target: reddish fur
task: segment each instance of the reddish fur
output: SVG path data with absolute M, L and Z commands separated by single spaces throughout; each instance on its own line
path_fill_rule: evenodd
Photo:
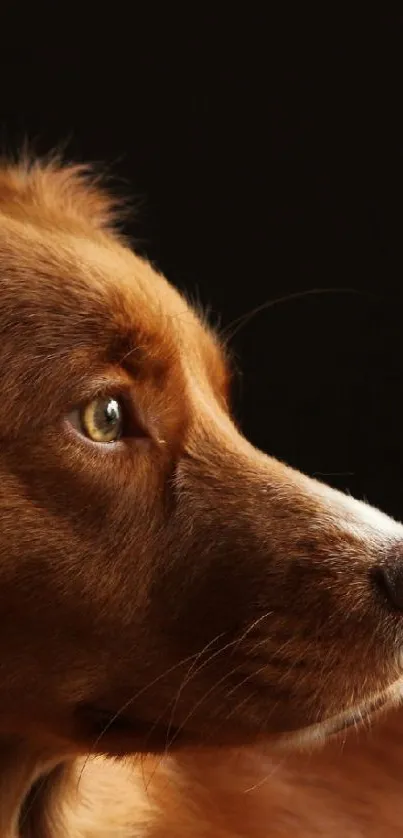
M 396 836 L 403 813 L 399 797 L 401 716 L 393 715 L 372 740 L 349 741 L 343 752 L 333 744 L 312 756 L 277 753 L 285 734 L 326 720 L 386 689 L 401 674 L 397 652 L 403 637 L 399 619 L 376 594 L 370 571 L 403 541 L 398 524 L 392 536 L 361 520 L 362 512 L 339 495 L 255 450 L 241 435 L 228 413 L 228 365 L 218 340 L 163 277 L 136 256 L 113 230 L 112 201 L 78 167 L 27 164 L 0 169 L 0 360 L 2 400 L 0 415 L 0 663 L 0 834 L 6 838 L 41 837 L 192 838 L 279 838 L 283 836 Z M 135 425 L 145 434 L 107 450 L 80 439 L 65 423 L 69 410 L 90 400 L 100 387 L 127 394 Z M 126 726 L 106 725 L 97 737 L 94 706 L 113 714 L 123 709 Z M 136 755 L 135 764 L 113 761 L 112 756 Z M 41 775 L 48 777 L 33 794 L 33 783 Z

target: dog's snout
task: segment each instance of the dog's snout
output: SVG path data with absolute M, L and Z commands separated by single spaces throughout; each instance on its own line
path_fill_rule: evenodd
M 387 600 L 389 605 L 396 611 L 403 612 L 403 545 L 394 549 L 393 554 L 380 565 L 375 570 L 374 578 L 378 588 Z

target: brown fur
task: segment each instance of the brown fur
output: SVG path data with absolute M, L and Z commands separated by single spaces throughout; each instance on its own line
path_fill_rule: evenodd
M 141 838 L 314 836 L 395 836 L 399 818 L 399 715 L 373 741 L 347 744 L 343 755 L 331 745 L 315 757 L 284 755 L 284 749 L 327 737 L 339 718 L 341 727 L 382 701 L 391 706 L 400 696 L 402 623 L 375 584 L 375 569 L 403 554 L 403 529 L 385 516 L 306 477 L 254 449 L 242 436 L 230 417 L 228 362 L 218 339 L 160 274 L 138 258 L 112 229 L 112 202 L 80 169 L 28 163 L 0 170 L 0 374 L 2 401 L 0 416 L 0 834 L 6 838 L 137 836 Z M 68 424 L 68 413 L 101 392 L 124 396 L 130 413 L 130 434 L 115 446 L 99 446 L 84 439 Z M 137 755 L 136 763 L 116 762 L 112 757 Z

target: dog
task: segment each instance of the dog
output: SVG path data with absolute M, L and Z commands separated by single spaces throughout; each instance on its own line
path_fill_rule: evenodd
M 92 837 L 138 838 L 328 836 L 397 836 L 403 822 L 399 788 L 401 719 L 403 615 L 403 526 L 375 509 L 299 473 L 252 447 L 231 417 L 231 361 L 220 339 L 158 271 L 135 254 L 116 224 L 114 200 L 89 172 L 79 166 L 27 160 L 0 168 L 0 603 L 1 627 L 0 726 L 0 834 L 5 838 Z M 365 725 L 386 709 L 391 712 L 372 739 L 348 738 L 343 752 L 329 741 Z M 306 756 L 304 749 L 329 742 L 324 750 Z

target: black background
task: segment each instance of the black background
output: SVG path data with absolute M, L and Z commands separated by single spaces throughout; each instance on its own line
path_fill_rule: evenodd
M 325 479 L 403 518 L 401 405 L 403 378 L 402 329 L 402 137 L 400 126 L 402 103 L 402 26 L 398 16 L 370 17 L 366 8 L 353 20 L 350 13 L 285 7 L 276 16 L 266 7 L 202 11 L 162 7 L 118 6 L 103 11 L 97 5 L 84 21 L 81 7 L 39 13 L 14 7 L 14 20 L 3 14 L 1 68 L 1 117 L 3 150 L 13 154 L 27 137 L 39 154 L 62 144 L 67 158 L 105 163 L 125 192 L 139 197 L 141 208 L 127 228 L 139 246 L 176 285 L 196 295 L 223 327 L 263 303 L 314 289 L 335 291 L 298 297 L 268 307 L 239 328 L 231 343 L 243 373 L 235 392 L 236 412 L 246 433 L 255 444 L 311 474 L 326 474 Z

